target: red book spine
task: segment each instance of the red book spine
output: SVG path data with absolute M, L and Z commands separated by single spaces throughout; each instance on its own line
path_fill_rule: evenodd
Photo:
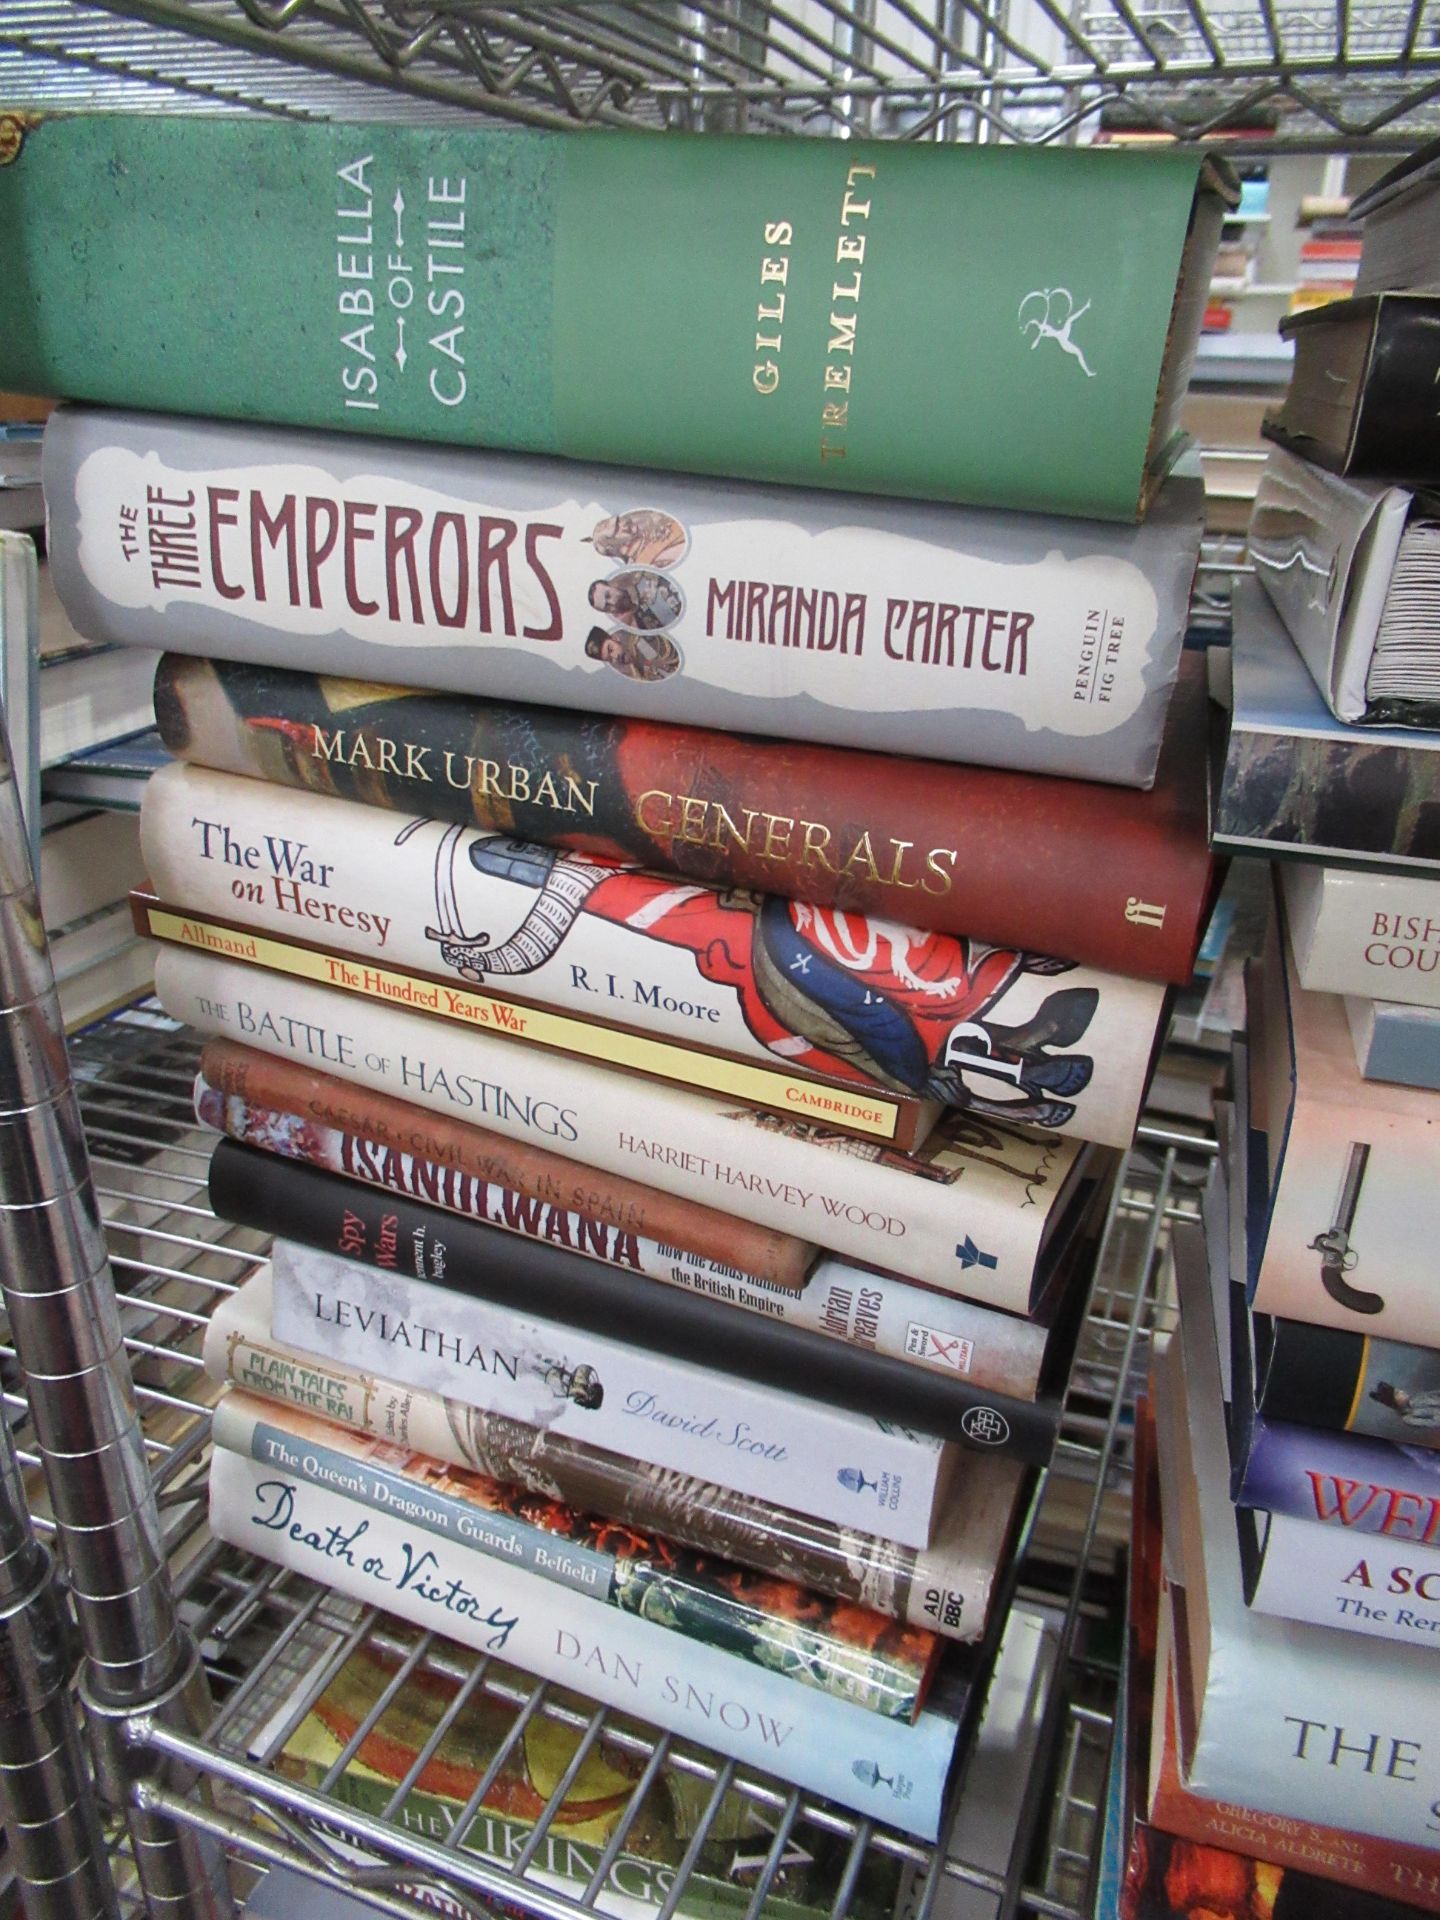
M 1207 700 L 1199 658 L 1186 658 L 1172 705 L 1155 787 L 1147 793 L 1111 786 L 471 699 L 171 655 L 156 678 L 157 717 L 168 749 L 198 764 L 683 874 L 1061 957 L 1143 979 L 1188 981 L 1209 901 Z

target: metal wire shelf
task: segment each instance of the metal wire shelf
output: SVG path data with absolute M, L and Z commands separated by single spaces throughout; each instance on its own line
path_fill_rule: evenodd
M 4 0 L 0 7 L 0 100 L 14 107 L 88 106 L 203 111 L 251 108 L 298 116 L 430 119 L 466 114 L 545 127 L 599 125 L 1037 143 L 1091 138 L 1103 123 L 1143 127 L 1190 141 L 1237 135 L 1254 150 L 1406 147 L 1440 129 L 1440 0 L 1336 0 L 1329 6 L 1270 0 L 1214 7 L 1201 0 L 728 0 L 528 0 L 163 0 Z
M 1128 1512 L 1128 1410 L 1155 1331 L 1166 1324 L 1164 1281 L 1169 1225 L 1195 1212 L 1209 1142 L 1152 1123 L 1129 1158 L 1109 1218 L 1059 1451 L 1027 1521 L 1017 1592 L 1054 1638 L 1055 1670 L 1040 1710 L 1041 1750 L 1004 1867 L 934 1850 L 676 1741 L 616 1719 L 430 1635 L 425 1636 L 208 1540 L 203 1503 L 211 1387 L 198 1360 L 208 1310 L 255 1271 L 266 1255 L 259 1236 L 216 1221 L 204 1199 L 210 1137 L 193 1121 L 189 1096 L 197 1039 L 147 1003 L 86 1031 L 71 1050 L 120 1297 L 124 1329 L 182 1611 L 202 1648 L 218 1707 L 199 1737 L 141 1715 L 126 1728 L 128 1740 L 196 1771 L 215 1785 L 214 1804 L 142 1781 L 142 1806 L 223 1842 L 237 1860 L 349 1883 L 382 1914 L 422 1914 L 415 1888 L 443 1886 L 457 1913 L 488 1912 L 494 1902 L 553 1920 L 577 1920 L 596 1911 L 608 1867 L 656 1779 L 686 1775 L 704 1804 L 661 1920 L 674 1910 L 727 1791 L 761 1808 L 775 1838 L 758 1870 L 746 1920 L 756 1920 L 797 1837 L 820 1836 L 843 1856 L 831 1911 L 847 1916 L 864 1868 L 892 1861 L 911 1881 L 910 1920 L 927 1920 L 948 1883 L 983 1890 L 997 1914 L 1076 1920 L 1086 1912 L 1098 1789 L 1109 1739 L 1114 1653 L 1102 1630 L 1118 1611 L 1117 1560 Z M 537 1867 L 541 1840 L 511 1861 L 486 1858 L 458 1845 L 472 1822 L 462 1813 L 443 1842 L 411 1833 L 398 1816 L 404 1780 L 379 1818 L 339 1803 L 328 1780 L 319 1790 L 295 1782 L 276 1762 L 290 1729 L 311 1707 L 346 1654 L 363 1645 L 378 1650 L 404 1673 L 426 1672 L 459 1690 L 437 1726 L 432 1747 L 469 1698 L 482 1696 L 511 1715 L 507 1747 L 539 1714 L 571 1727 L 582 1753 L 611 1752 L 627 1766 L 636 1786 L 591 1884 L 560 1888 Z M 24 1464 L 33 1462 L 13 1350 L 0 1344 L 7 1405 Z M 562 1803 L 569 1772 L 536 1821 L 542 1841 Z

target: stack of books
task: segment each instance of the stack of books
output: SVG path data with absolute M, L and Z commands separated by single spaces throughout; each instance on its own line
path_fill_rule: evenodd
M 66 617 L 58 599 L 47 562 L 41 558 L 36 571 L 38 641 L 39 763 L 43 771 L 96 748 L 128 737 L 150 726 L 152 678 L 158 656 L 143 648 L 110 646 L 82 640 Z
M 1298 223 L 1303 231 L 1298 257 L 1298 283 L 1288 302 L 1290 313 L 1303 313 L 1351 296 L 1355 291 L 1362 244 L 1360 232 L 1352 217 L 1353 201 L 1327 201 L 1317 196 L 1318 206 L 1301 204 Z
M 1269 179 L 1264 163 L 1248 162 L 1237 165 L 1241 198 L 1225 222 L 1214 259 L 1203 322 L 1204 333 L 1228 332 L 1235 322 L 1233 301 L 1253 288 L 1257 277 L 1257 258 L 1269 214 Z
M 1303 989 L 1342 995 L 1362 1074 L 1434 1090 L 1440 1086 L 1440 809 L 1435 805 L 1440 743 L 1440 466 L 1428 423 L 1434 367 L 1407 355 L 1403 342 L 1430 338 L 1440 320 L 1440 299 L 1405 276 L 1406 236 L 1440 198 L 1432 166 L 1409 160 L 1355 205 L 1367 248 L 1377 221 L 1399 284 L 1371 289 L 1303 330 L 1292 391 L 1265 429 L 1276 440 L 1257 497 L 1248 545 L 1269 603 L 1252 591 L 1237 598 L 1231 747 L 1223 782 L 1217 837 L 1224 845 L 1288 853 L 1284 885 L 1298 979 Z
M 1423 426 L 1407 462 L 1393 448 L 1367 458 L 1296 426 L 1328 381 L 1354 419 L 1366 418 L 1384 378 L 1418 422 L 1432 406 L 1432 374 L 1371 357 L 1392 299 L 1414 320 L 1430 297 L 1387 290 L 1353 303 L 1348 336 L 1307 325 L 1294 391 L 1270 430 L 1281 437 L 1259 494 L 1250 540 L 1258 577 L 1236 593 L 1231 738 L 1219 806 L 1231 844 L 1275 850 L 1267 939 L 1247 970 L 1245 1037 L 1234 1046 L 1231 1099 L 1217 1107 L 1218 1152 L 1199 1228 L 1175 1236 L 1180 1329 L 1154 1364 L 1151 1396 L 1157 1488 L 1143 1485 L 1136 1504 L 1131 1656 L 1112 1812 L 1127 1845 L 1130 1920 L 1155 1920 L 1202 1906 L 1365 1916 L 1440 1911 L 1440 1760 L 1429 1721 L 1440 1610 L 1440 1320 L 1431 1264 L 1440 1224 L 1435 1175 L 1440 1106 L 1430 980 L 1440 944 L 1440 889 L 1434 845 L 1440 739 L 1425 688 L 1425 635 L 1440 640 L 1440 595 L 1421 569 L 1400 585 L 1422 489 L 1440 482 L 1440 454 Z M 1393 641 L 1388 679 L 1379 670 L 1397 622 L 1415 631 L 1416 646 Z
M 151 988 L 153 952 L 134 929 L 128 896 L 143 875 L 137 822 L 54 799 L 36 777 L 98 747 L 108 748 L 152 724 L 152 682 L 159 655 L 141 647 L 108 645 L 81 638 L 60 603 L 46 558 L 33 552 L 44 533 L 38 526 L 2 537 L 21 550 L 0 568 L 0 664 L 12 727 L 12 747 L 25 808 L 38 807 L 40 898 L 63 1020 L 72 1031 Z M 34 650 L 25 644 L 33 628 Z
M 42 827 L 39 850 L 39 892 L 61 1011 L 67 1030 L 75 1030 L 121 1003 L 149 991 L 153 976 L 153 948 L 135 931 L 129 894 L 145 878 L 136 816 L 66 808 L 63 817 Z
M 164 646 L 155 718 L 175 762 L 145 789 L 140 923 L 159 940 L 157 994 L 206 1038 L 196 1107 L 221 1133 L 209 1181 L 221 1217 L 276 1235 L 271 1271 L 216 1313 L 207 1363 L 234 1386 L 217 1411 L 210 1513 L 221 1537 L 858 1811 L 934 1839 L 987 1682 L 1030 1470 L 1048 1457 L 1115 1153 L 1130 1142 L 1172 982 L 1188 980 L 1210 893 L 1205 687 L 1180 657 L 1202 519 L 1199 478 L 1169 471 L 1226 183 L 1193 154 L 1115 155 L 140 120 L 45 120 L 0 179 L 0 217 L 61 222 L 109 297 L 74 340 L 65 265 L 0 293 L 3 377 L 71 395 L 46 432 L 45 471 L 56 582 L 82 632 Z M 259 338 L 283 312 L 294 360 L 220 352 L 201 326 L 221 264 L 230 338 Z M 1094 280 L 1080 236 L 1112 212 L 1128 236 L 1124 269 Z M 655 283 L 638 287 L 614 214 L 642 194 Z

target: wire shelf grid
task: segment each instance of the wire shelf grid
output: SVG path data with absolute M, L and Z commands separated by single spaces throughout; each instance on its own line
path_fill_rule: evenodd
M 865 1870 L 888 1860 L 912 1883 L 909 1920 L 926 1920 L 947 1880 L 984 1889 L 1001 1919 L 1017 1914 L 1076 1920 L 1085 1913 L 1114 1682 L 1113 1653 L 1091 1639 L 1119 1604 L 1116 1560 L 1127 1530 L 1130 1408 L 1155 1332 L 1165 1330 L 1164 1277 L 1169 1226 L 1196 1213 L 1209 1142 L 1152 1123 L 1128 1158 L 1110 1213 L 1060 1447 L 1027 1518 L 1017 1600 L 1040 1613 L 1055 1641 L 1058 1663 L 1041 1711 L 1043 1764 L 1035 1766 L 1008 1865 L 1002 1870 L 928 1847 L 564 1694 L 210 1541 L 203 1521 L 209 1410 L 216 1391 L 199 1362 L 208 1311 L 256 1271 L 266 1256 L 262 1237 L 215 1220 L 204 1198 L 210 1135 L 194 1121 L 190 1096 L 197 1041 L 148 1002 L 83 1033 L 71 1044 L 134 1374 L 183 1611 L 204 1652 L 218 1709 L 199 1740 L 141 1721 L 131 1737 L 198 1769 L 217 1789 L 213 1806 L 147 1785 L 148 1804 L 221 1839 L 239 1860 L 349 1884 L 382 1914 L 419 1915 L 442 1887 L 454 1913 L 489 1913 L 497 1903 L 551 1920 L 576 1920 L 601 1910 L 606 1875 L 657 1778 L 685 1776 L 702 1807 L 662 1920 L 673 1910 L 728 1792 L 750 1801 L 774 1837 L 756 1869 L 746 1920 L 758 1920 L 790 1848 L 818 1836 L 843 1856 L 831 1913 L 845 1920 Z M 538 1715 L 570 1729 L 577 1757 L 537 1816 L 533 1845 L 507 1861 L 462 1847 L 489 1782 L 482 1780 L 444 1838 L 417 1836 L 400 1817 L 405 1780 L 378 1817 L 338 1802 L 333 1777 L 314 1787 L 289 1777 L 277 1756 L 345 1657 L 366 1646 L 400 1671 L 442 1681 L 453 1695 L 430 1746 L 472 1695 L 512 1716 L 498 1763 Z M 636 1784 L 590 1883 L 566 1886 L 544 1871 L 545 1848 L 575 1769 L 590 1752 L 612 1755 Z M 25 1400 L 11 1349 L 0 1343 L 0 1371 L 23 1459 L 27 1460 Z M 355 1748 L 379 1717 L 381 1698 L 349 1742 Z
M 1337 0 L 1329 7 L 1264 0 L 1213 8 L 1197 0 L 745 0 L 563 0 L 521 6 L 476 0 L 4 0 L 0 5 L 0 98 L 13 107 L 89 106 L 210 112 L 255 109 L 305 117 L 443 119 L 466 115 L 559 129 L 593 125 L 1037 143 L 1092 139 L 1100 129 L 1140 129 L 1188 140 L 1230 139 L 1252 150 L 1408 146 L 1440 129 L 1440 0 Z

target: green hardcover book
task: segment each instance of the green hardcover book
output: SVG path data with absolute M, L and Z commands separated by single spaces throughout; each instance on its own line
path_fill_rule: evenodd
M 287 123 L 276 119 L 125 115 L 10 117 L 0 173 L 0 386 L 141 407 L 1120 520 L 1139 518 L 1178 443 L 1178 416 L 1229 181 L 1199 155 L 1002 147 Z

